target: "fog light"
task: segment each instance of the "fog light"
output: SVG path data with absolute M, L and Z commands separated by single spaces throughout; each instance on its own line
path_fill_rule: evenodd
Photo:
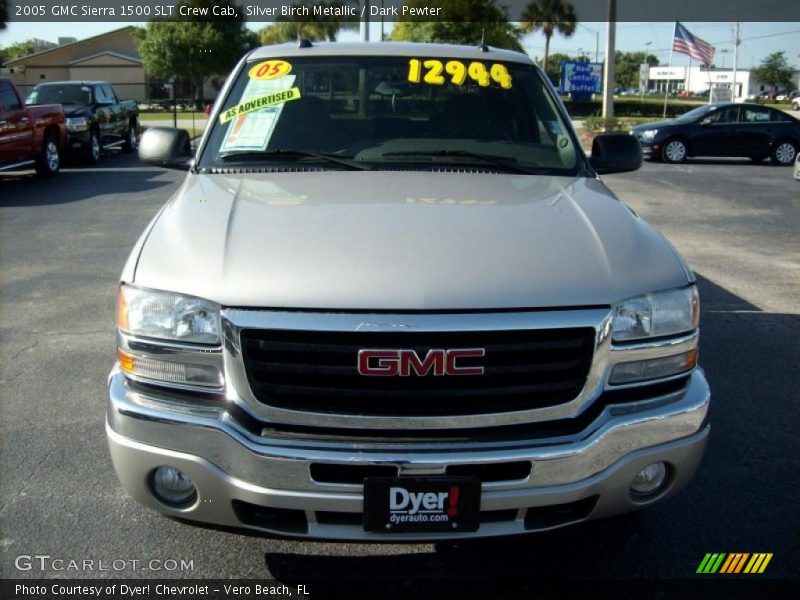
M 157 498 L 165 504 L 173 506 L 182 506 L 192 503 L 195 499 L 197 495 L 197 490 L 190 477 L 186 474 L 172 467 L 166 466 L 161 466 L 154 471 L 151 480 L 152 489 Z
M 668 469 L 664 462 L 656 462 L 647 466 L 638 473 L 631 482 L 630 489 L 633 494 L 639 496 L 652 495 L 661 490 L 666 483 L 667 479 Z

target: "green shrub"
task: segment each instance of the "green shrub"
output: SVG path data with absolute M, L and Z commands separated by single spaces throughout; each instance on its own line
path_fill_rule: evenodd
M 583 123 L 583 130 L 591 133 L 610 132 L 628 132 L 634 126 L 634 122 L 629 119 L 617 117 L 612 117 L 604 118 L 597 114 L 593 114 L 586 118 Z
M 662 96 L 642 99 L 633 97 L 629 98 L 617 98 L 614 102 L 614 112 L 617 117 L 644 117 L 656 119 L 662 118 L 664 109 L 664 100 Z M 588 117 L 602 112 L 602 102 L 598 100 L 583 102 L 575 102 L 567 100 L 565 105 L 571 117 L 575 118 Z M 668 103 L 667 112 L 667 117 L 671 118 L 682 114 L 706 103 L 678 100 L 671 98 Z

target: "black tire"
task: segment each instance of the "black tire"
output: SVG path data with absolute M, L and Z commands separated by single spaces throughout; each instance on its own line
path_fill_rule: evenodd
M 122 147 L 125 153 L 131 153 L 135 152 L 137 148 L 137 144 L 136 125 L 134 122 L 131 122 L 126 133 L 125 141 Z
M 60 153 L 55 136 L 51 134 L 46 134 L 42 144 L 42 148 L 36 160 L 35 168 L 38 175 L 44 177 L 51 177 L 55 175 L 59 172 L 61 162 L 60 157 Z
M 688 155 L 688 147 L 684 139 L 678 138 L 670 138 L 664 142 L 661 152 L 661 159 L 665 162 L 675 164 L 684 162 Z
M 90 134 L 90 140 L 86 152 L 85 160 L 87 164 L 93 165 L 99 163 L 102 155 L 102 148 L 99 134 L 96 130 L 92 130 Z
M 784 139 L 775 143 L 771 151 L 771 158 L 773 163 L 780 166 L 791 166 L 794 164 L 798 151 L 798 144 L 790 140 Z

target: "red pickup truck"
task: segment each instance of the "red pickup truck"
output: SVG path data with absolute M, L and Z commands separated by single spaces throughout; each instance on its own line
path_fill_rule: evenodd
M 56 174 L 60 167 L 60 153 L 66 141 L 67 134 L 64 111 L 60 104 L 28 107 L 10 80 L 0 78 L 0 171 L 23 168 L 33 165 L 40 176 L 51 176 Z

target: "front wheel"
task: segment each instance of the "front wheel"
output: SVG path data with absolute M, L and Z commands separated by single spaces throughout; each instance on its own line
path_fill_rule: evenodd
M 50 134 L 45 137 L 39 156 L 36 158 L 36 171 L 38 175 L 45 177 L 51 177 L 58 173 L 60 166 L 60 158 L 59 149 L 54 136 Z
M 771 155 L 772 161 L 776 164 L 782 166 L 788 166 L 792 165 L 797 155 L 798 148 L 792 141 L 784 140 L 779 142 L 773 147 Z
M 667 141 L 662 148 L 662 158 L 665 162 L 672 163 L 679 163 L 684 162 L 687 156 L 688 152 L 685 142 L 683 140 L 674 138 Z
M 87 163 L 93 165 L 99 163 L 101 156 L 101 144 L 99 135 L 97 131 L 92 131 L 90 135 L 89 145 L 87 149 L 86 160 Z
M 132 122 L 130 124 L 126 134 L 125 141 L 123 145 L 123 151 L 127 153 L 131 153 L 135 151 L 137 147 L 136 125 Z

